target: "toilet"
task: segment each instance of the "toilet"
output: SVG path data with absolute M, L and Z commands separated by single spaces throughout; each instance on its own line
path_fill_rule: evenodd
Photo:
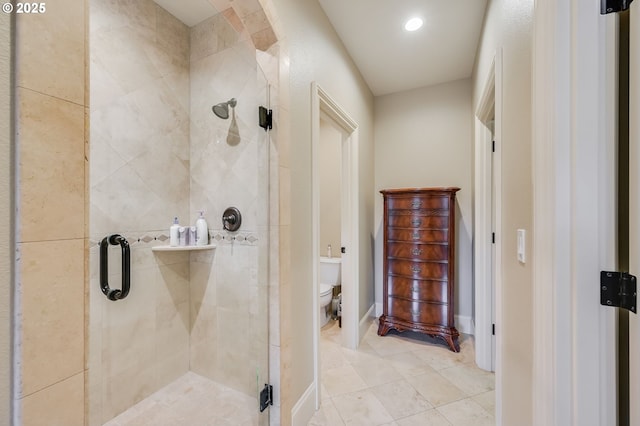
M 341 284 L 341 258 L 337 257 L 328 257 L 320 256 L 319 275 L 320 309 L 320 327 L 326 325 L 331 315 L 330 308 L 333 295 L 333 287 Z

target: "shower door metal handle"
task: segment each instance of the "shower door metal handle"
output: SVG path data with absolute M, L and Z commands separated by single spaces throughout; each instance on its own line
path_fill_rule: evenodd
M 130 251 L 129 244 L 125 238 L 118 234 L 114 234 L 104 238 L 100 244 L 100 284 L 101 290 L 109 300 L 115 301 L 126 298 L 130 289 Z M 122 282 L 121 289 L 110 289 L 108 282 L 108 249 L 109 245 L 120 245 L 122 256 Z

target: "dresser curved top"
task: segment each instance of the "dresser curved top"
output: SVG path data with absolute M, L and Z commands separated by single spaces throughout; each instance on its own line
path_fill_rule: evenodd
M 427 187 L 425 188 L 404 188 L 388 189 L 380 190 L 380 193 L 384 195 L 414 194 L 429 192 L 432 193 L 437 193 L 448 194 L 455 193 L 461 189 L 457 187 Z

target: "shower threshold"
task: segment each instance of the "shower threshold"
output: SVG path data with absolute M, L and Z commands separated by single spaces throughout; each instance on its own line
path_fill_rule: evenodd
M 204 426 L 258 426 L 260 417 L 257 398 L 249 396 L 243 393 L 220 384 L 192 372 L 189 372 L 138 403 L 116 417 L 104 424 L 104 426 Z

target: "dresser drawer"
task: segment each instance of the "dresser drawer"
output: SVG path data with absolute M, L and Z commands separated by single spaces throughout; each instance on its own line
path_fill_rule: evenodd
M 422 260 L 441 261 L 448 261 L 449 245 L 440 243 L 428 244 L 417 244 L 398 242 L 389 242 L 387 245 L 387 258 L 396 258 Z
M 388 227 L 411 228 L 447 229 L 448 229 L 448 216 L 425 216 L 419 215 L 419 212 L 414 212 L 410 210 L 400 211 L 397 210 L 388 216 Z
M 404 197 L 389 197 L 387 202 L 388 210 L 401 209 L 410 209 L 414 210 L 419 209 L 449 209 L 449 198 L 445 196 L 438 197 L 434 196 L 429 197 L 417 196 L 406 196 Z
M 445 304 L 432 303 L 420 301 L 413 301 L 400 299 L 390 296 L 387 299 L 387 316 L 394 317 L 406 321 L 410 321 L 416 323 L 445 326 L 449 325 L 448 322 L 449 306 Z
M 448 280 L 448 263 L 428 262 L 422 262 L 405 260 L 387 259 L 388 264 L 387 275 L 397 275 L 419 279 L 425 279 Z
M 417 229 L 397 228 L 387 227 L 387 237 L 388 241 L 424 242 L 440 242 L 447 243 L 449 236 L 449 230 Z
M 448 303 L 448 283 L 445 281 L 437 281 L 412 279 L 395 276 L 387 276 L 387 287 L 388 295 L 399 298 L 410 299 L 421 301 L 430 301 L 444 303 Z

